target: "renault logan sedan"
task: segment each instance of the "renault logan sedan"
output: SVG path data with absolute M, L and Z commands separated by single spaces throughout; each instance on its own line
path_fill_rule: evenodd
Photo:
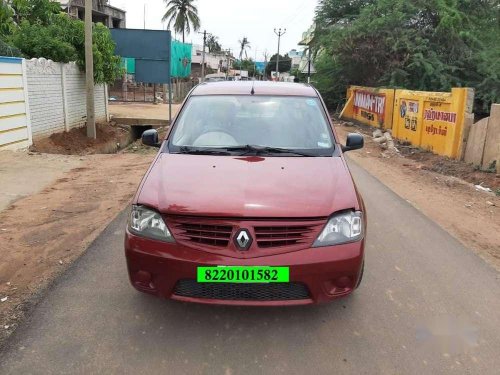
M 143 133 L 143 144 L 159 147 L 159 152 L 142 181 L 134 199 L 126 232 L 125 249 L 130 281 L 138 291 L 182 301 L 220 304 L 249 305 L 294 305 L 324 302 L 350 294 L 360 283 L 363 271 L 366 218 L 365 208 L 348 169 L 343 152 L 363 147 L 363 137 L 358 134 L 348 134 L 346 145 L 340 144 L 319 92 L 309 85 L 266 82 L 219 82 L 198 85 L 190 92 L 164 140 L 160 144 L 155 129 Z

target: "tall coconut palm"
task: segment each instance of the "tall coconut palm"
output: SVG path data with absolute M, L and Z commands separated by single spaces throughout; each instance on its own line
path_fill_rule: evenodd
M 200 28 L 200 21 L 197 8 L 194 4 L 195 0 L 164 0 L 168 9 L 162 18 L 162 21 L 168 21 L 168 30 L 173 22 L 173 29 L 178 33 L 182 33 L 182 41 L 185 42 L 185 33 L 189 34 L 191 32 L 191 28 L 197 32 Z
M 243 37 L 243 39 L 238 41 L 239 44 L 241 49 L 240 48 L 240 53 L 239 58 L 241 62 L 242 60 L 243 56 L 243 52 L 245 54 L 245 58 L 248 58 L 247 51 L 247 49 L 250 49 L 250 43 L 247 37 Z

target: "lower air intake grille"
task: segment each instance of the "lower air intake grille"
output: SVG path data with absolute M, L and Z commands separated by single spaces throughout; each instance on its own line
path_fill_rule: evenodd
M 204 283 L 199 283 L 195 280 L 181 280 L 175 286 L 174 294 L 179 296 L 206 299 L 211 299 L 243 301 L 271 301 L 294 300 L 308 299 L 309 295 L 307 287 L 299 283 L 280 283 L 258 284 Z

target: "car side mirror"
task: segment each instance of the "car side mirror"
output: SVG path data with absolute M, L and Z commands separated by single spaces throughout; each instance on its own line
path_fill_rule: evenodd
M 364 139 L 362 135 L 357 133 L 349 133 L 347 136 L 346 145 L 342 147 L 342 151 L 345 152 L 363 148 L 364 144 Z
M 144 131 L 141 138 L 144 145 L 153 147 L 160 148 L 161 144 L 160 142 L 159 144 L 159 139 L 157 130 L 153 129 L 149 129 L 149 130 Z

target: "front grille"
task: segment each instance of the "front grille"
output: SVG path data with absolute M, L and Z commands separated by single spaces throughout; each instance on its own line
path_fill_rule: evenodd
M 200 244 L 222 247 L 227 247 L 232 233 L 232 226 L 202 224 L 198 223 L 177 223 L 175 224 L 176 233 L 183 239 Z
M 257 243 L 260 248 L 265 248 L 287 246 L 303 243 L 309 240 L 310 242 L 310 234 L 313 230 L 315 226 L 305 225 L 295 226 L 258 226 L 254 227 Z
M 175 285 L 174 294 L 178 296 L 206 299 L 231 300 L 238 301 L 275 301 L 294 300 L 309 299 L 309 294 L 308 289 L 304 284 L 296 283 L 277 283 L 261 284 L 199 283 L 195 280 L 181 280 Z

